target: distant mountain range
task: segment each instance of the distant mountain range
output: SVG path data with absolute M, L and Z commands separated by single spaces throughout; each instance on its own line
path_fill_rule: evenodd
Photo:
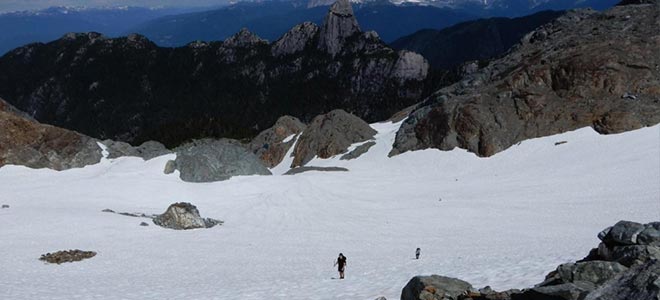
M 423 55 L 434 68 L 450 69 L 467 61 L 478 60 L 487 60 L 502 55 L 514 45 L 519 42 L 522 37 L 536 28 L 553 20 L 564 13 L 559 11 L 545 11 L 528 16 L 516 18 L 506 18 L 502 17 L 476 20 L 462 23 L 441 30 L 425 29 L 408 36 L 403 37 L 391 43 L 392 48 L 409 50 Z
M 61 7 L 53 7 L 45 10 L 16 12 L 0 14 L 0 28 L 5 29 L 0 32 L 0 55 L 14 48 L 33 42 L 47 42 L 59 38 L 69 32 L 101 32 L 109 36 L 117 36 L 142 23 L 162 16 L 190 11 L 190 9 L 153 9 L 134 7 L 112 8 L 92 8 L 88 9 Z
M 274 0 L 270 1 L 239 2 L 232 5 L 203 11 L 181 8 L 155 9 L 131 7 L 79 9 L 58 7 L 32 12 L 20 12 L 0 14 L 0 28 L 11 28 L 0 33 L 0 54 L 29 43 L 50 41 L 58 38 L 69 32 L 99 32 L 109 37 L 138 33 L 146 36 L 161 46 L 176 47 L 198 40 L 211 41 L 225 39 L 242 28 L 246 28 L 264 38 L 272 41 L 278 38 L 294 25 L 306 21 L 320 24 L 330 2 L 325 0 L 302 0 L 286 1 Z M 464 21 L 496 16 L 517 17 L 548 9 L 561 10 L 579 7 L 593 7 L 597 9 L 604 9 L 615 4 L 618 0 L 439 0 L 390 1 L 386 0 L 359 1 L 353 3 L 356 16 L 364 30 L 375 30 L 386 43 L 422 29 L 442 29 Z

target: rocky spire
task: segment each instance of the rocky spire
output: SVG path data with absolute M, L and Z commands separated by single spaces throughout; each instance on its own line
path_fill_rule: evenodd
M 250 31 L 246 28 L 242 28 L 239 32 L 224 41 L 224 45 L 230 47 L 247 47 L 252 46 L 258 44 L 265 44 L 268 42 L 262 39 L 258 36 Z
M 355 17 L 349 0 L 337 0 L 331 7 L 325 18 L 324 23 L 321 29 L 319 41 L 319 48 L 333 55 L 335 55 L 341 51 L 345 39 L 361 31 Z

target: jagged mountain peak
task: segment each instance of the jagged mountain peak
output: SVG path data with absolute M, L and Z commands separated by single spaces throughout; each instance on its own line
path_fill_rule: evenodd
M 349 37 L 361 31 L 349 0 L 337 0 L 330 8 L 322 26 L 319 43 L 319 48 L 333 55 L 335 55 L 341 51 L 344 41 Z
M 267 44 L 268 42 L 257 35 L 253 33 L 246 28 L 242 28 L 239 32 L 224 41 L 224 46 L 237 47 L 246 47 L 259 44 Z

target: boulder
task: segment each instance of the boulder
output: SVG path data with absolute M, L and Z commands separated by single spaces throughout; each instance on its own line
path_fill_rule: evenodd
M 366 122 L 355 116 L 342 110 L 333 110 L 327 114 L 318 116 L 313 120 L 301 135 L 294 150 L 294 160 L 291 167 L 303 166 L 317 156 L 320 158 L 328 158 L 340 154 L 346 153 L 348 148 L 353 144 L 366 141 L 372 139 L 377 132 L 372 128 Z
M 255 155 L 242 146 L 236 141 L 224 139 L 220 140 L 206 139 L 201 139 L 185 144 L 175 149 L 177 156 L 174 162 L 175 169 L 179 170 L 181 179 L 188 182 L 209 182 L 226 180 L 234 176 L 249 175 L 271 175 L 270 171 L 263 165 Z
M 469 290 L 473 290 L 472 285 L 462 280 L 453 278 L 436 275 L 429 276 L 417 276 L 412 278 L 402 290 L 401 300 L 438 300 L 442 299 L 447 300 L 456 300 L 462 294 Z
M 611 259 L 620 263 L 625 266 L 630 267 L 636 265 L 642 264 L 648 261 L 653 260 L 660 260 L 660 248 L 658 247 L 642 245 L 633 245 L 629 246 L 617 246 L 612 248 L 611 253 Z
M 251 152 L 258 156 L 264 165 L 270 168 L 277 166 L 284 158 L 286 154 L 296 141 L 298 135 L 307 127 L 295 117 L 287 116 L 283 116 L 278 119 L 272 127 L 263 131 L 252 140 L 248 146 Z M 293 138 L 287 139 L 292 136 Z
M 222 223 L 222 221 L 201 217 L 197 208 L 189 203 L 181 202 L 179 203 L 175 203 L 169 206 L 165 213 L 157 216 L 153 219 L 154 224 L 162 227 L 179 230 L 184 230 L 200 228 L 209 228 Z
M 158 142 L 152 141 L 148 141 L 144 143 L 139 146 L 134 147 L 129 144 L 124 142 L 120 142 L 109 140 L 104 140 L 102 143 L 106 146 L 108 153 L 108 158 L 116 158 L 126 156 L 130 156 L 139 157 L 145 160 L 149 160 L 156 157 L 172 153 L 164 145 Z
M 11 207 L 10 206 L 5 204 L 4 203 L 1 207 L 2 209 L 6 209 Z
M 619 274 L 614 278 L 598 288 L 587 296 L 584 300 L 656 300 L 660 299 L 660 260 L 652 260 L 640 265 L 636 266 L 625 272 Z
M 660 247 L 660 222 L 650 223 L 645 225 L 645 229 L 637 236 L 637 240 L 638 244 L 643 245 L 648 245 L 653 246 Z
M 599 238 L 602 236 L 601 240 L 608 246 L 615 245 L 632 245 L 637 244 L 637 237 L 640 233 L 646 229 L 646 227 L 639 223 L 627 221 L 621 221 L 616 224 L 607 230 L 607 229 L 599 234 Z

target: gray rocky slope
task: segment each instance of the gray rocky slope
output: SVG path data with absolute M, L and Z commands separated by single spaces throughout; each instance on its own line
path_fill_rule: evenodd
M 597 235 L 602 243 L 591 251 L 587 257 L 574 263 L 562 264 L 547 275 L 544 281 L 531 288 L 520 290 L 516 289 L 500 292 L 494 291 L 488 287 L 477 290 L 463 280 L 436 275 L 428 276 L 416 276 L 402 289 L 401 300 L 568 300 L 660 300 L 660 222 L 642 224 L 626 221 L 621 221 Z
M 480 71 L 466 77 L 460 82 L 439 91 L 418 105 L 405 121 L 397 135 L 391 155 L 413 150 L 432 148 L 448 150 L 458 147 L 466 149 L 480 156 L 490 156 L 526 139 L 555 134 L 589 126 L 603 134 L 617 133 L 660 123 L 660 29 L 660 8 L 655 0 L 650 4 L 618 6 L 601 13 L 591 10 L 572 11 L 529 34 L 503 58 L 496 60 Z

